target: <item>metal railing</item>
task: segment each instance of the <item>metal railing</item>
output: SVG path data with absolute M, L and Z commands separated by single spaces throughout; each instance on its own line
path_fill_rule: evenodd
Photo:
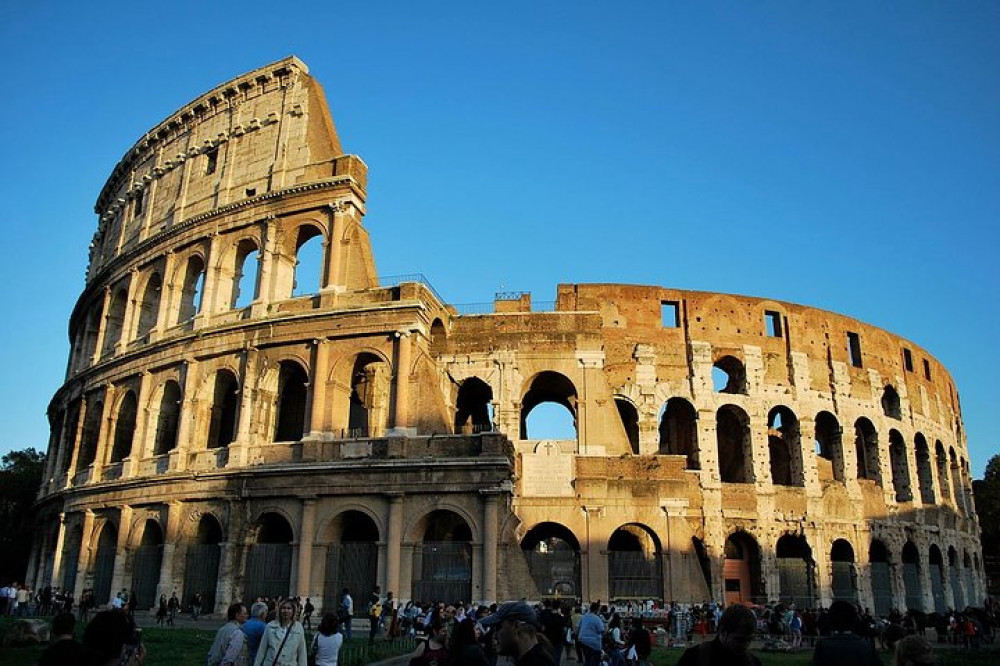
M 379 285 L 382 287 L 396 287 L 404 283 L 422 283 L 442 304 L 446 303 L 445 299 L 441 296 L 425 276 L 421 273 L 412 273 L 410 274 L 405 274 L 389 276 L 383 276 L 379 278 Z

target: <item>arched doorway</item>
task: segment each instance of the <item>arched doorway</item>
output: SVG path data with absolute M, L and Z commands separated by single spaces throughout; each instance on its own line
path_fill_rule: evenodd
M 493 430 L 493 410 L 492 406 L 493 394 L 491 387 L 485 382 L 477 377 L 470 377 L 462 382 L 459 388 L 456 401 L 455 428 L 455 433 L 477 433 Z
M 834 598 L 854 602 L 858 599 L 854 551 L 850 543 L 843 539 L 838 539 L 833 542 L 830 555 L 832 574 L 832 590 Z
M 872 541 L 869 551 L 869 563 L 871 574 L 874 609 L 876 616 L 886 617 L 894 607 L 894 603 L 888 550 L 882 541 L 876 539 Z
M 157 601 L 156 594 L 159 581 L 163 550 L 163 535 L 159 524 L 153 520 L 146 520 L 140 543 L 135 552 L 132 573 L 132 592 L 136 598 L 136 607 L 140 609 L 149 609 L 154 607 Z
M 858 479 L 866 479 L 875 481 L 877 485 L 882 485 L 877 431 L 871 421 L 863 417 L 855 421 L 855 448 Z
M 537 525 L 528 531 L 521 543 L 521 549 L 540 597 L 576 598 L 581 596 L 580 557 L 580 547 L 577 538 L 569 529 L 557 523 L 545 522 Z
M 74 592 L 77 578 L 79 558 L 82 542 L 82 527 L 77 525 L 67 532 L 64 542 L 61 560 L 62 581 L 53 581 L 56 586 L 61 586 L 63 590 Z
M 274 438 L 274 442 L 292 442 L 300 440 L 304 435 L 306 419 L 307 399 L 309 381 L 308 374 L 296 361 L 283 361 L 280 365 L 278 384 L 277 403 L 277 415 Z
M 659 426 L 659 455 L 686 455 L 688 469 L 700 469 L 697 435 L 697 413 L 692 404 L 683 398 L 674 397 L 668 400 L 662 411 Z
M 203 609 L 214 609 L 215 603 L 223 536 L 222 528 L 214 516 L 206 513 L 199 521 L 195 542 L 188 545 L 185 560 L 184 587 L 182 603 L 187 604 L 196 592 L 202 595 Z
M 637 456 L 640 452 L 638 411 L 634 404 L 628 398 L 621 396 L 616 396 L 614 400 L 631 452 Z
M 276 513 L 270 512 L 262 515 L 259 520 L 256 543 L 250 546 L 247 561 L 247 569 L 244 586 L 245 597 L 250 599 L 260 596 L 270 597 L 289 596 L 292 559 L 292 546 L 293 534 L 291 526 L 284 517 Z
M 748 414 L 736 405 L 723 405 L 718 411 L 716 417 L 716 427 L 719 471 L 721 480 L 727 483 L 753 483 L 752 448 Z
M 794 601 L 799 608 L 812 608 L 815 604 L 814 563 L 810 548 L 804 536 L 787 534 L 778 539 L 776 550 L 776 561 L 779 577 L 780 596 L 782 600 Z
M 965 609 L 966 605 L 965 597 L 960 573 L 958 553 L 954 547 L 949 547 L 948 551 L 949 569 L 949 577 L 953 595 L 954 610 L 961 611 Z
M 737 603 L 750 603 L 756 601 L 764 601 L 760 575 L 760 549 L 755 539 L 745 532 L 739 531 L 731 535 L 726 541 L 724 549 L 725 557 L 723 571 L 726 604 Z
M 367 601 L 375 590 L 377 581 L 379 530 L 371 517 L 357 510 L 348 510 L 336 516 L 331 523 L 329 530 L 330 542 L 327 552 L 323 599 L 324 609 L 337 609 L 342 589 L 347 588 L 356 604 L 356 614 L 363 603 Z
M 929 557 L 931 588 L 935 612 L 942 613 L 947 612 L 948 606 L 945 597 L 945 573 L 943 556 L 941 551 L 937 545 L 931 545 L 929 552 Z
M 919 553 L 912 541 L 907 541 L 902 550 L 903 578 L 905 589 L 905 601 L 907 610 L 924 611 L 923 604 L 923 592 L 921 584 Z
M 608 542 L 608 570 L 610 599 L 614 601 L 634 600 L 639 601 L 650 600 L 663 601 L 663 589 L 662 551 L 659 540 L 655 533 L 646 526 L 638 524 L 629 524 L 621 526 L 612 534 Z
M 802 486 L 804 482 L 800 440 L 800 431 L 798 418 L 791 410 L 783 406 L 778 406 L 769 411 L 767 424 L 770 470 L 773 484 L 787 486 Z
M 964 555 L 963 562 L 965 589 L 967 596 L 970 601 L 976 599 L 976 596 L 974 584 L 974 575 L 973 562 L 967 550 Z
M 380 357 L 371 353 L 365 352 L 358 355 L 354 362 L 350 377 L 350 391 L 348 409 L 348 437 L 377 437 L 382 435 L 388 422 L 389 397 L 391 393 L 391 369 L 389 364 Z
M 578 438 L 577 419 L 577 391 L 571 380 L 564 375 L 553 371 L 543 371 L 533 378 L 527 391 L 521 400 L 520 439 L 574 439 Z M 534 410 L 541 406 L 543 408 L 535 415 L 542 418 L 529 418 Z
M 94 568 L 93 592 L 95 604 L 100 605 L 108 603 L 111 597 L 111 586 L 115 563 L 118 532 L 117 526 L 108 520 L 102 528 L 99 536 Z
M 462 517 L 450 510 L 435 510 L 426 516 L 418 527 L 421 540 L 414 548 L 412 595 L 414 599 L 433 601 L 441 600 L 451 602 L 470 601 L 472 592 L 472 536 L 470 527 Z

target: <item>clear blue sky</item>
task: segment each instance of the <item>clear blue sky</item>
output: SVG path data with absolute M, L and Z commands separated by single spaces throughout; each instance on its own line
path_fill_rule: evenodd
M 82 288 L 96 196 L 117 161 L 142 133 L 192 98 L 229 78 L 289 54 L 301 56 L 324 86 L 344 147 L 370 164 L 368 225 L 382 275 L 423 271 L 450 302 L 488 301 L 499 288 L 533 291 L 535 300 L 553 300 L 557 282 L 626 282 L 767 296 L 845 313 L 904 336 L 925 347 L 950 369 L 961 394 L 975 477 L 998 449 L 997 380 L 1000 182 L 1000 5 L 994 2 L 573 2 L 225 3 L 61 3 L 0 1 L 0 46 L 7 82 L 0 107 L 0 228 L 6 250 L 0 271 L 6 325 L 0 328 L 0 451 L 47 444 L 45 409 L 66 368 L 68 315 Z

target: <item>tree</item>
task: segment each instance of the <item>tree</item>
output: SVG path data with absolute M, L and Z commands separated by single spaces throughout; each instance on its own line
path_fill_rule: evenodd
M 982 542 L 985 571 L 990 594 L 1000 594 L 1000 455 L 995 455 L 987 463 L 983 480 L 973 480 L 973 493 L 982 532 Z
M 26 573 L 34 531 L 34 515 L 33 506 L 40 487 L 44 471 L 45 455 L 32 448 L 5 453 L 0 461 L 0 580 L 5 584 L 15 580 L 23 581 Z

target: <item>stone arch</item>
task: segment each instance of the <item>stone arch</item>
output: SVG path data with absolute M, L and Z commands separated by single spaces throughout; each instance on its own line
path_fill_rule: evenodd
M 870 545 L 868 559 L 871 575 L 874 609 L 876 616 L 885 617 L 895 608 L 892 583 L 890 553 L 884 542 L 879 539 L 873 539 Z
M 905 444 L 902 436 L 898 430 L 892 429 L 889 434 L 889 448 L 893 487 L 895 491 L 895 498 L 897 502 L 907 502 L 912 500 L 912 491 L 910 487 L 908 463 Z
M 884 416 L 897 420 L 901 420 L 902 416 L 901 403 L 899 394 L 893 386 L 891 384 L 884 386 L 881 402 L 882 409 Z
M 560 523 L 550 522 L 541 522 L 529 529 L 521 540 L 520 547 L 540 598 L 554 597 L 559 598 L 576 598 L 581 596 L 581 550 L 578 538 L 572 531 Z
M 713 364 L 712 376 L 714 389 L 717 393 L 734 394 L 748 394 L 747 374 L 744 362 L 735 356 L 731 355 L 724 355 L 717 359 Z
M 825 466 L 829 462 L 830 475 L 835 481 L 843 483 L 846 479 L 846 467 L 843 444 L 843 431 L 835 415 L 827 411 L 820 411 L 815 418 L 815 436 L 817 461 L 818 467 L 821 460 Z M 820 472 L 821 479 L 825 476 L 825 472 Z
M 951 496 L 949 472 L 948 457 L 943 444 L 939 439 L 935 443 L 935 458 L 940 495 L 942 502 L 946 502 Z
M 577 404 L 578 394 L 575 386 L 569 378 L 558 372 L 546 370 L 538 373 L 525 382 L 526 389 L 523 393 L 521 400 L 520 429 L 520 439 L 529 439 L 528 424 L 528 417 L 535 408 L 544 403 L 554 403 L 566 409 L 572 417 L 573 427 L 577 434 L 573 436 L 578 438 L 577 419 Z
M 378 437 L 384 432 L 388 424 L 391 389 L 392 365 L 381 355 L 365 351 L 353 356 L 353 364 L 346 379 L 348 400 L 347 407 L 347 437 Z
M 918 483 L 921 502 L 924 504 L 935 504 L 935 498 L 930 454 L 927 442 L 923 434 L 918 432 L 914 437 L 915 455 L 918 477 Z
M 131 455 L 138 414 L 138 405 L 135 392 L 129 388 L 120 399 L 116 413 L 113 433 L 113 444 L 110 456 L 110 463 L 120 462 Z
M 208 415 L 207 434 L 205 440 L 207 449 L 225 448 L 235 440 L 237 433 L 241 387 L 237 374 L 227 368 L 219 368 L 212 376 L 211 408 Z
M 288 295 L 294 297 L 318 293 L 325 286 L 325 271 L 326 259 L 325 255 L 326 239 L 325 232 L 321 226 L 312 221 L 303 221 L 293 231 L 295 240 L 294 251 L 294 263 L 291 290 Z
M 182 396 L 179 383 L 173 379 L 168 379 L 161 386 L 159 392 L 159 402 L 155 412 L 155 426 L 153 455 L 163 455 L 176 448 L 181 414 Z
M 724 545 L 724 558 L 723 573 L 726 604 L 737 603 L 763 602 L 764 592 L 761 575 L 761 551 L 757 541 L 752 535 L 743 530 L 737 530 L 728 536 Z
M 643 601 L 650 600 L 663 601 L 663 580 L 662 549 L 660 540 L 652 529 L 642 523 L 628 523 L 617 528 L 611 535 L 607 544 L 610 600 L 624 600 Z
M 435 318 L 432 323 L 430 329 L 430 336 L 429 351 L 432 356 L 439 356 L 445 352 L 447 348 L 447 342 L 448 332 L 443 322 L 440 318 Z
M 100 527 L 96 536 L 96 551 L 92 587 L 95 604 L 102 605 L 110 602 L 112 591 L 111 586 L 115 566 L 118 536 L 118 526 L 111 519 L 106 519 Z
M 244 579 L 244 597 L 253 598 L 258 596 L 275 597 L 288 597 L 291 591 L 290 584 L 294 535 L 292 523 L 283 511 L 272 508 L 261 513 L 255 522 L 253 533 L 253 541 L 248 547 L 246 575 Z
M 156 326 L 158 318 L 160 300 L 162 293 L 162 277 L 159 270 L 154 270 L 150 274 L 143 289 L 140 301 L 136 334 L 136 338 L 145 338 Z
M 640 454 L 639 429 L 639 415 L 635 404 L 625 396 L 617 395 L 614 398 L 616 408 L 631 451 L 635 455 Z
M 662 410 L 659 425 L 659 453 L 670 455 L 685 455 L 687 459 L 687 468 L 696 470 L 700 468 L 697 426 L 698 414 L 694 407 L 688 400 L 678 397 L 671 397 L 665 404 Z
M 964 513 L 966 509 L 964 505 L 964 497 L 962 492 L 961 471 L 959 466 L 956 452 L 953 446 L 949 448 L 949 453 L 951 477 L 951 485 L 954 490 L 955 503 L 956 507 Z
M 132 567 L 132 579 L 131 592 L 135 595 L 137 608 L 148 609 L 155 607 L 157 587 L 159 583 L 164 543 L 164 537 L 162 529 L 158 521 L 152 518 L 147 518 L 144 522 L 139 542 L 134 551 Z
M 943 555 L 939 547 L 935 544 L 931 544 L 928 553 L 928 558 L 932 596 L 934 609 L 935 612 L 942 613 L 946 612 L 948 608 L 948 604 L 945 598 L 945 591 L 946 573 Z
M 815 604 L 815 566 L 810 545 L 804 535 L 786 533 L 778 539 L 775 550 L 777 567 L 779 576 L 779 587 L 782 599 L 794 601 L 799 608 L 813 608 Z
M 418 535 L 413 551 L 412 580 L 412 596 L 416 599 L 435 599 L 466 600 L 472 597 L 472 523 L 455 511 L 439 508 L 428 512 L 419 518 L 415 527 Z
M 104 406 L 103 390 L 100 395 L 94 394 L 87 396 L 86 403 L 86 408 L 83 426 L 80 438 L 79 451 L 77 462 L 77 471 L 83 470 L 94 462 L 96 455 L 98 442 L 101 436 Z
M 457 395 L 454 426 L 456 433 L 475 433 L 493 430 L 493 408 L 492 403 L 494 395 L 491 386 L 478 377 L 473 376 L 465 379 L 460 383 Z
M 125 323 L 125 316 L 128 299 L 128 289 L 124 282 L 112 288 L 112 294 L 105 322 L 105 330 L 102 351 L 102 356 L 109 356 L 114 353 L 117 344 L 123 340 Z
M 95 355 L 103 315 L 103 302 L 99 301 L 91 304 L 87 312 L 82 332 L 79 348 L 74 365 L 78 370 L 90 365 Z
M 906 597 L 905 602 L 907 610 L 924 611 L 923 602 L 923 593 L 921 581 L 921 565 L 919 552 L 913 541 L 907 540 L 903 546 L 901 553 L 901 558 L 903 573 L 903 579 Z
M 881 486 L 882 482 L 878 438 L 878 434 L 872 422 L 864 416 L 855 421 L 855 449 L 858 478 L 875 481 L 877 485 Z
M 301 439 L 305 433 L 306 422 L 307 418 L 309 377 L 308 372 L 300 363 L 294 360 L 283 360 L 279 365 L 276 399 L 276 414 L 274 436 L 275 442 L 296 441 Z
M 222 544 L 226 539 L 222 521 L 213 512 L 207 511 L 202 513 L 187 544 L 185 558 L 184 586 L 182 599 L 185 603 L 197 593 L 202 595 L 203 606 L 214 609 L 217 590 Z
M 801 454 L 800 431 L 798 418 L 787 406 L 779 405 L 770 410 L 767 417 L 769 458 L 772 481 L 775 485 L 794 486 L 800 487 L 804 485 L 803 463 Z
M 204 287 L 206 276 L 206 262 L 204 256 L 199 252 L 193 252 L 187 258 L 181 269 L 180 280 L 174 284 L 181 284 L 176 324 L 182 324 L 191 320 L 201 311 L 203 304 Z
M 958 611 L 964 610 L 966 606 L 965 596 L 959 558 L 957 549 L 953 546 L 949 546 L 947 551 L 949 578 L 953 597 L 954 609 Z
M 61 559 L 62 580 L 53 580 L 53 585 L 69 591 L 75 590 L 78 570 L 78 566 L 83 540 L 83 529 L 81 523 L 75 522 L 67 528 L 63 544 L 63 550 L 59 555 Z
M 830 554 L 833 599 L 841 599 L 853 602 L 858 601 L 857 584 L 857 573 L 855 565 L 855 556 L 853 547 L 849 541 L 839 537 L 832 544 Z
M 716 429 L 720 477 L 722 482 L 731 483 L 752 483 L 754 479 L 753 469 L 752 442 L 748 416 L 744 410 L 734 405 L 723 405 L 716 413 Z
M 346 508 L 333 516 L 324 527 L 327 546 L 323 593 L 324 608 L 337 608 L 341 592 L 345 588 L 349 589 L 353 597 L 359 601 L 369 599 L 376 589 L 378 565 L 378 546 L 381 531 L 378 522 L 368 508 Z
M 224 276 L 225 283 L 219 288 L 228 287 L 229 298 L 228 307 L 232 309 L 246 307 L 259 298 L 260 286 L 260 242 L 254 237 L 244 237 L 234 243 L 230 255 L 226 261 Z

